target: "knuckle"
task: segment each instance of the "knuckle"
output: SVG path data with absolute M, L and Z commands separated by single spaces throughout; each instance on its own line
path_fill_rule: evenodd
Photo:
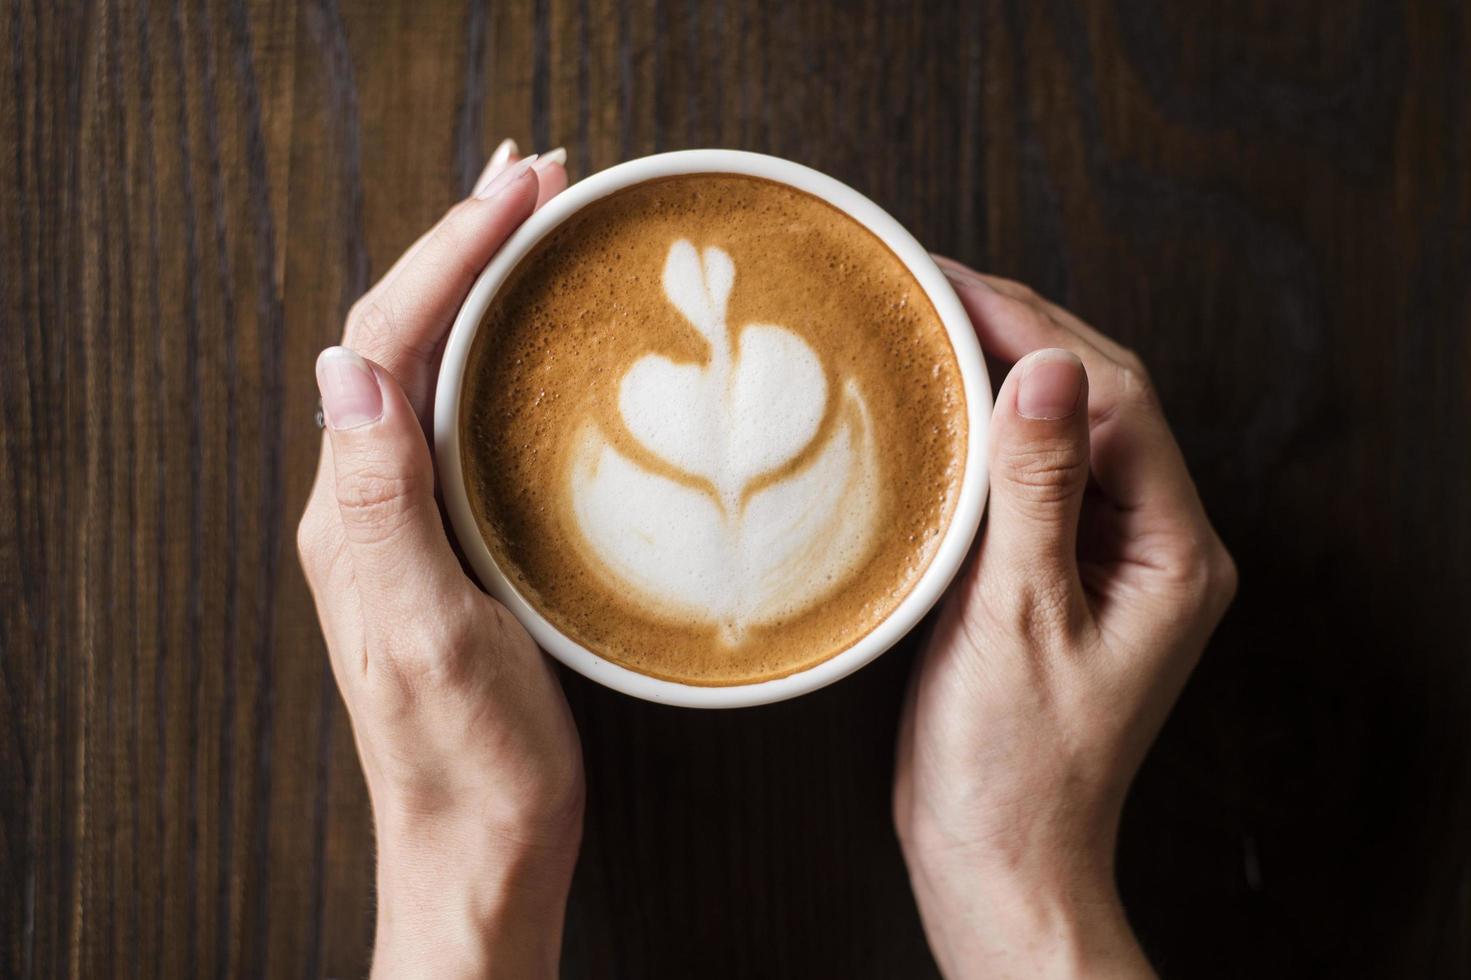
M 1212 573 L 1212 558 L 1210 541 L 1204 536 L 1198 535 L 1187 538 L 1180 546 L 1180 550 L 1175 560 L 1177 577 L 1181 582 L 1194 587 L 1196 591 L 1205 592 L 1209 590 Z
M 391 669 L 399 685 L 405 690 L 416 694 L 433 690 L 450 690 L 462 687 L 470 658 L 467 647 L 451 646 L 440 642 L 441 631 L 433 631 L 433 635 L 380 635 L 377 644 L 382 661 Z
M 386 339 L 394 333 L 395 314 L 391 306 L 379 293 L 377 289 L 371 289 L 353 304 L 348 313 L 345 334 L 350 346 L 374 350 Z
M 986 589 L 983 601 L 985 632 L 1019 643 L 1026 649 L 1042 652 L 1071 647 L 1084 620 L 1066 584 L 1060 579 L 1041 577 L 1013 578 L 1009 576 L 1005 585 Z
M 437 349 L 437 340 L 426 340 L 415 327 L 417 301 L 404 293 L 405 287 L 387 290 L 376 286 L 358 300 L 349 311 L 345 329 L 344 344 L 392 371 L 403 371 L 405 358 L 412 362 L 426 363 L 431 361 Z
M 1213 591 L 1223 606 L 1229 606 L 1236 596 L 1239 588 L 1239 570 L 1234 559 L 1222 543 L 1217 540 L 1210 562 L 1210 577 L 1213 584 Z
M 317 505 L 310 505 L 299 522 L 296 531 L 296 545 L 298 560 L 309 583 L 315 582 L 329 564 L 332 555 L 327 526 Z
M 336 495 L 344 526 L 355 532 L 392 536 L 412 515 L 418 487 L 416 478 L 377 467 L 365 467 L 357 471 L 339 476 L 336 482 Z
M 1238 585 L 1238 573 L 1234 560 L 1214 532 L 1207 528 L 1202 531 L 1180 535 L 1170 540 L 1158 549 L 1157 565 L 1165 572 L 1167 582 L 1194 606 L 1224 610 L 1234 598 Z
M 1122 356 L 1120 368 L 1121 387 L 1125 398 L 1140 406 L 1152 407 L 1157 404 L 1157 396 L 1154 384 L 1145 364 L 1139 356 L 1131 350 L 1127 350 Z
M 1032 503 L 1051 504 L 1066 500 L 1082 489 L 1087 477 L 1087 458 L 1080 445 L 1070 440 L 1053 440 L 1041 444 L 1004 450 L 999 456 L 997 470 L 1015 497 Z
M 483 595 L 474 590 L 468 590 L 463 600 L 452 604 L 433 631 L 430 645 L 433 649 L 432 661 L 437 671 L 446 674 L 451 681 L 461 679 L 461 670 L 472 667 L 479 672 L 489 672 L 492 676 L 499 671 L 499 661 L 493 657 L 477 658 L 476 653 L 487 645 L 486 624 L 491 621 L 487 615 Z
M 1147 368 L 1141 356 L 1132 348 L 1124 347 L 1119 356 L 1119 360 L 1122 367 L 1131 373 L 1147 378 L 1148 374 Z
M 299 564 L 310 580 L 314 575 L 319 554 L 319 533 L 312 514 L 309 510 L 298 523 L 296 531 L 296 545 Z
M 478 686 L 493 685 L 502 671 L 501 658 L 480 656 L 494 634 L 493 622 L 487 614 L 488 597 L 470 588 L 461 596 L 440 593 L 435 599 L 435 615 L 414 617 L 407 623 L 379 624 L 379 644 L 385 659 L 411 689 L 430 686 L 440 689 L 462 688 L 473 678 Z
M 554 825 L 573 819 L 579 819 L 585 802 L 586 792 L 580 753 L 552 753 L 547 761 L 538 771 L 541 778 L 539 785 L 535 787 L 534 797 L 537 801 L 536 813 Z
M 1077 619 L 1070 597 L 1061 584 L 1045 585 L 1040 584 L 1036 587 L 1023 590 L 1013 608 L 1011 626 L 1015 635 L 1023 638 L 1031 648 L 1046 648 L 1074 635 Z
M 1179 584 L 1203 590 L 1210 578 L 1210 545 L 1206 536 L 1198 534 L 1184 534 L 1171 541 L 1162 560 L 1162 564 L 1170 573 L 1171 579 Z

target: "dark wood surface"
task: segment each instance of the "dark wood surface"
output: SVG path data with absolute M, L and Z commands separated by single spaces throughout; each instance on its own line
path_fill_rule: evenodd
M 931 247 L 1028 282 L 1143 352 L 1243 580 L 1242 594 L 1144 769 L 1126 813 L 1119 874 L 1133 920 L 1154 961 L 1171 977 L 1471 977 L 1471 190 L 1471 11 L 1458 2 L 1163 0 L 800 4 L 761 0 L 529 0 L 489 4 L 264 0 L 80 3 L 4 0 L 0 15 L 0 817 L 0 976 L 362 976 L 371 950 L 372 842 L 364 787 L 291 542 L 317 457 L 313 355 L 336 338 L 347 305 L 461 192 L 503 134 L 533 148 L 567 144 L 574 177 L 649 151 L 715 144 L 773 152 L 828 171 L 878 200 Z M 658 708 L 567 678 L 587 754 L 590 797 L 585 844 L 570 904 L 564 970 L 568 976 L 922 976 L 933 973 L 886 812 L 893 729 L 912 650 L 903 648 L 835 688 L 780 706 L 718 714 Z

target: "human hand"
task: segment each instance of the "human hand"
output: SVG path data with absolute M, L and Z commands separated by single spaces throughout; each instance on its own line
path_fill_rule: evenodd
M 1236 589 L 1235 565 L 1211 526 L 1140 361 L 1129 351 L 1024 287 L 941 259 L 989 355 L 1015 364 L 997 396 L 991 431 L 991 486 L 987 520 L 975 554 L 943 605 L 935 631 L 915 670 L 901 726 L 894 797 L 895 821 L 931 947 L 947 976 L 1148 976 L 1151 971 L 1125 921 L 1114 882 L 1114 848 L 1122 804 L 1134 774 Z
M 556 971 L 566 895 L 581 833 L 583 783 L 580 744 L 554 671 L 521 626 L 467 577 L 450 546 L 435 498 L 434 470 L 426 440 L 441 344 L 473 280 L 513 230 L 540 204 L 567 186 L 562 152 L 522 162 L 508 140 L 492 158 L 472 197 L 457 204 L 356 303 L 347 320 L 342 346 L 325 350 L 316 364 L 326 426 L 317 478 L 298 531 L 299 556 L 313 594 L 335 676 L 350 716 L 373 807 L 378 849 L 374 976 L 552 976 Z

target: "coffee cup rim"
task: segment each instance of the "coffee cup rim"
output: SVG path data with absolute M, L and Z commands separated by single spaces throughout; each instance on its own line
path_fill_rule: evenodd
M 481 584 L 519 620 L 543 650 L 580 674 L 614 690 L 657 703 L 700 708 L 744 707 L 776 702 L 818 690 L 860 669 L 894 646 L 917 625 L 942 596 L 964 562 L 978 530 L 987 495 L 987 445 L 993 396 L 984 359 L 969 317 L 945 275 L 919 242 L 895 219 L 870 199 L 833 177 L 792 161 L 759 153 L 722 149 L 696 149 L 660 153 L 621 163 L 580 180 L 552 199 L 514 232 L 473 283 L 450 330 L 437 383 L 434 418 L 435 457 L 442 496 L 455 535 Z M 812 194 L 862 224 L 899 258 L 929 298 L 946 331 L 960 369 L 968 424 L 965 468 L 955 510 L 929 566 L 889 617 L 851 646 L 817 664 L 782 677 L 746 684 L 703 686 L 652 677 L 605 659 L 566 635 L 524 598 L 497 565 L 475 519 L 464 482 L 459 421 L 463 380 L 473 342 L 492 299 L 517 265 L 544 237 L 588 204 L 633 185 L 666 177 L 721 173 L 763 178 Z

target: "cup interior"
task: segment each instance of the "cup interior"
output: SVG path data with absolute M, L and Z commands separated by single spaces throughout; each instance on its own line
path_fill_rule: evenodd
M 515 615 L 543 650 L 582 675 L 626 694 L 664 704 L 709 708 L 750 706 L 783 700 L 818 689 L 864 666 L 895 644 L 933 607 L 960 567 L 976 534 L 985 502 L 987 439 L 993 394 L 973 327 L 951 285 L 923 247 L 895 220 L 867 198 L 833 178 L 806 167 L 771 156 L 732 150 L 690 150 L 659 154 L 623 163 L 581 180 L 549 202 L 514 233 L 476 280 L 457 316 L 447 341 L 436 393 L 434 428 L 436 455 L 442 494 L 455 534 L 483 586 Z M 757 177 L 791 186 L 829 203 L 869 229 L 900 259 L 928 296 L 944 326 L 958 361 L 967 407 L 967 446 L 964 473 L 956 509 L 927 570 L 889 617 L 852 646 L 811 667 L 783 677 L 744 685 L 698 686 L 655 678 L 606 660 L 565 635 L 524 599 L 497 565 L 477 526 L 465 488 L 459 433 L 461 390 L 470 351 L 481 320 L 502 283 L 541 239 L 584 206 L 607 195 L 648 180 L 699 173 L 726 173 Z

